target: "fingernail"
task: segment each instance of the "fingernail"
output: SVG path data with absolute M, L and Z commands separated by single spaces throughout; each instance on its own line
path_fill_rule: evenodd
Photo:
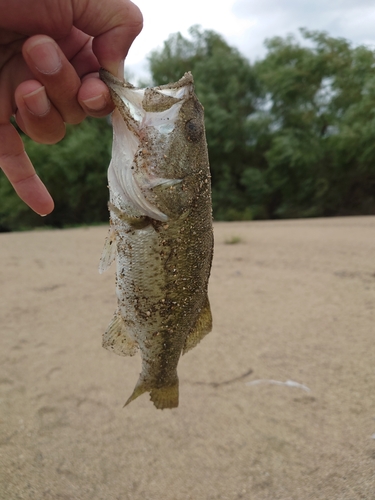
M 43 74 L 52 74 L 57 72 L 61 68 L 62 64 L 59 54 L 55 45 L 50 42 L 42 41 L 32 46 L 28 49 L 28 53 L 34 63 L 36 68 Z
M 103 109 L 104 109 L 107 104 L 106 100 L 104 96 L 105 95 L 101 95 L 85 100 L 81 101 L 84 103 L 86 107 L 94 111 L 99 111 Z
M 49 214 L 38 214 L 42 217 L 45 217 Z
M 50 108 L 50 102 L 46 94 L 44 87 L 41 87 L 36 90 L 30 93 L 23 96 L 23 99 L 27 108 L 33 115 L 40 116 L 44 116 L 49 112 Z

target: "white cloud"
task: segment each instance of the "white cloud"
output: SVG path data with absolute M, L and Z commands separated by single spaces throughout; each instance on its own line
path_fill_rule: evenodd
M 144 29 L 134 43 L 128 57 L 128 63 L 133 64 L 138 62 L 142 59 L 152 50 L 161 45 L 168 38 L 169 34 L 174 33 L 179 31 L 186 35 L 189 27 L 195 24 L 202 25 L 204 29 L 212 29 L 228 37 L 232 36 L 235 37 L 240 33 L 246 33 L 253 22 L 252 20 L 239 18 L 232 10 L 235 0 L 221 0 L 215 3 L 210 0 L 190 0 L 187 2 L 179 3 L 174 0 L 163 0 L 163 2 L 158 2 L 154 0 L 134 0 L 142 11 L 144 18 Z
M 284 36 L 288 33 L 296 33 L 300 27 L 305 27 L 311 30 L 326 31 L 332 36 L 347 38 L 355 44 L 374 44 L 375 40 L 375 5 L 373 0 L 332 0 L 328 2 L 324 0 L 311 0 L 307 1 L 299 0 L 264 0 L 260 2 L 253 0 L 237 0 L 233 6 L 233 13 L 243 19 L 248 19 L 254 22 L 252 31 L 242 38 L 240 47 L 252 60 L 254 56 L 264 56 L 265 50 L 261 45 L 265 39 L 275 36 Z
M 171 33 L 179 31 L 186 35 L 189 27 L 198 23 L 205 29 L 211 29 L 223 35 L 230 44 L 235 46 L 245 55 L 253 61 L 257 58 L 263 57 L 265 53 L 264 40 L 276 36 L 284 36 L 289 33 L 297 33 L 300 26 L 313 30 L 326 31 L 334 37 L 343 37 L 357 44 L 375 45 L 375 4 L 374 0 L 312 0 L 222 0 L 214 2 L 213 0 L 190 0 L 186 2 L 176 2 L 176 0 L 164 0 L 160 2 L 153 0 L 134 0 L 143 12 L 144 18 L 144 29 L 131 48 L 126 62 L 131 71 L 142 76 L 147 72 L 146 56 L 154 49 L 161 46 Z

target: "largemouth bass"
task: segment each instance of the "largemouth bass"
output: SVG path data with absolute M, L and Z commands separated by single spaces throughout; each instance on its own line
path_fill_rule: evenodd
M 186 73 L 178 82 L 153 88 L 140 89 L 119 80 L 106 71 L 101 69 L 100 76 L 107 85 L 116 108 L 112 116 L 114 134 L 113 138 L 112 159 L 108 170 L 110 227 L 100 265 L 102 273 L 116 257 L 117 266 L 116 283 L 118 307 L 103 338 L 103 347 L 123 356 L 132 355 L 140 348 L 142 359 L 142 371 L 134 390 L 125 406 L 145 392 L 149 392 L 154 405 L 160 409 L 178 407 L 179 387 L 177 367 L 180 356 L 194 347 L 212 328 L 212 320 L 207 291 L 213 251 L 213 239 L 210 176 L 202 106 L 195 95 L 192 74 Z

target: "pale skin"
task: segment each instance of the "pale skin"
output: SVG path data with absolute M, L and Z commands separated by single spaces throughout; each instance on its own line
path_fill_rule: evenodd
M 107 86 L 98 77 L 98 68 L 103 67 L 121 78 L 125 58 L 132 43 L 142 28 L 142 16 L 138 8 L 129 0 L 0 0 L 0 166 L 22 200 L 40 215 L 46 215 L 54 209 L 53 200 L 35 170 L 24 150 L 22 140 L 10 120 L 13 115 L 19 127 L 36 142 L 53 144 L 61 140 L 65 133 L 65 123 L 78 124 L 87 116 L 103 117 L 113 110 Z

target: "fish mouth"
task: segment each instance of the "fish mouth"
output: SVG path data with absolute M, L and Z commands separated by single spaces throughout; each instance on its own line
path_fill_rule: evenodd
M 164 222 L 168 220 L 168 216 L 159 210 L 157 206 L 149 201 L 145 195 L 148 189 L 152 189 L 159 185 L 169 186 L 181 182 L 181 179 L 168 179 L 156 177 L 146 168 L 137 179 L 134 174 L 134 159 L 141 145 L 141 141 L 150 135 L 160 134 L 166 139 L 174 130 L 182 105 L 189 97 L 193 90 L 193 79 L 191 74 L 187 73 L 178 82 L 153 88 L 140 89 L 120 80 L 105 70 L 100 69 L 100 77 L 107 85 L 116 108 L 112 116 L 114 132 L 112 159 L 108 173 L 109 184 L 114 204 L 130 206 L 134 216 L 146 216 Z
M 188 98 L 192 90 L 193 84 L 193 80 L 191 74 L 187 73 L 178 82 L 153 88 L 137 88 L 127 82 L 123 82 L 105 70 L 101 69 L 100 74 L 101 79 L 106 83 L 110 90 L 112 98 L 117 108 L 130 129 L 137 134 L 147 127 L 154 127 L 159 133 L 166 134 L 170 134 L 173 130 L 183 102 Z

